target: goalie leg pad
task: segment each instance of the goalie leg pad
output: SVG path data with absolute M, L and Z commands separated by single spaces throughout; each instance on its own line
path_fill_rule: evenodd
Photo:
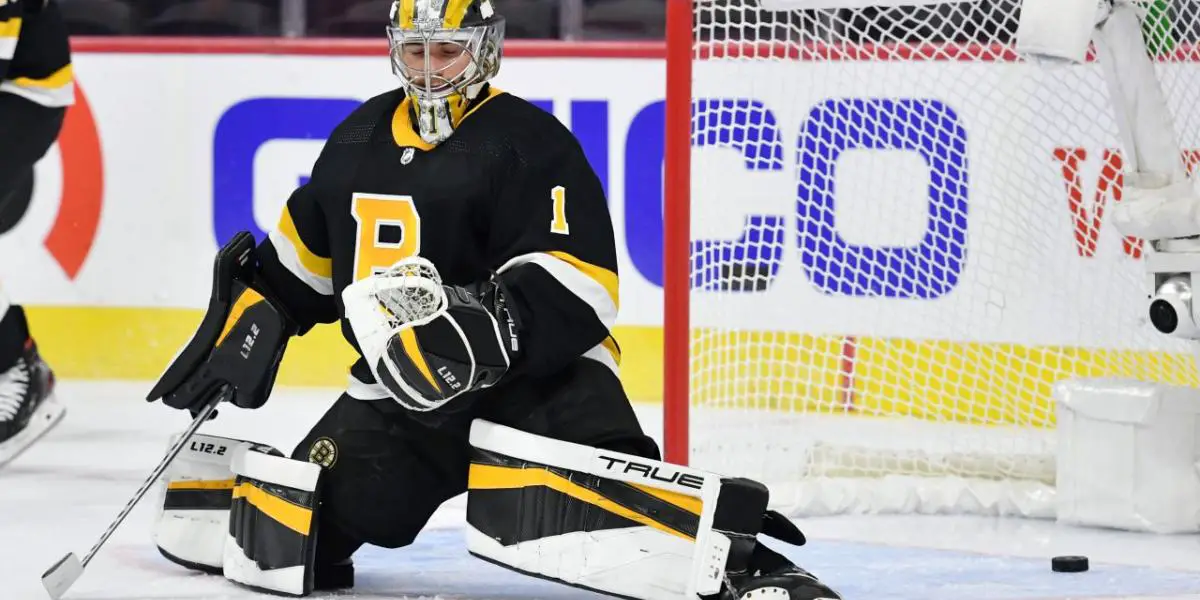
M 246 446 L 240 446 L 234 450 L 231 465 L 235 480 L 232 492 L 228 534 L 224 545 L 223 570 L 226 578 L 256 589 L 298 596 L 308 595 L 314 588 L 314 566 L 317 526 L 316 512 L 322 471 L 319 465 L 263 453 Z
M 768 497 L 766 486 L 750 480 L 730 478 L 635 456 L 554 440 L 476 419 L 471 430 L 472 459 L 468 488 L 468 546 L 471 554 L 513 570 L 612 595 L 643 600 L 694 598 L 721 593 L 727 571 L 744 570 L 764 521 Z
M 215 574 L 221 574 L 223 563 L 223 548 L 228 530 L 228 520 L 235 478 L 230 466 L 235 448 L 244 445 L 255 448 L 262 452 L 279 454 L 274 448 L 240 440 L 197 433 L 171 464 L 160 482 L 162 500 L 153 531 L 153 538 L 157 547 L 164 557 L 185 567 Z

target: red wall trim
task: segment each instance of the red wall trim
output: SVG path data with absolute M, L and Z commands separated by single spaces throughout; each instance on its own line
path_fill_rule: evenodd
M 72 50 L 78 53 L 308 55 L 321 56 L 384 56 L 388 48 L 382 35 L 379 40 L 360 38 L 284 38 L 120 37 L 72 37 Z M 806 60 L 984 61 L 1010 62 L 1018 59 L 1011 47 L 997 44 L 966 44 L 929 42 L 910 44 L 831 44 L 816 42 L 803 45 L 766 41 L 699 44 L 694 55 L 697 59 L 720 58 L 740 58 Z M 599 41 L 573 42 L 554 40 L 508 40 L 504 46 L 506 56 L 529 58 L 595 58 L 666 59 L 666 41 Z M 1200 63 L 1200 46 L 1193 44 L 1179 44 L 1178 48 L 1158 59 Z
M 255 54 L 345 56 L 385 56 L 387 52 L 387 40 L 381 35 L 379 39 L 292 38 L 92 37 L 73 37 L 71 43 L 73 51 L 79 53 L 199 54 Z M 584 58 L 636 58 L 661 59 L 665 57 L 665 43 L 660 41 L 640 42 L 569 42 L 553 40 L 508 40 L 504 45 L 505 56 L 528 57 Z

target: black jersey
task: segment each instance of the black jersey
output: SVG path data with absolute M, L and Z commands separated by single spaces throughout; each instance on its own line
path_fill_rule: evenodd
M 16 94 L 48 107 L 63 107 L 72 104 L 74 99 L 73 79 L 68 34 L 64 20 L 55 1 L 51 1 L 43 7 L 42 0 L 0 0 L 0 93 Z
M 576 139 L 554 116 L 519 98 L 490 87 L 478 98 L 450 138 L 435 147 L 423 142 L 412 126 L 409 102 L 399 89 L 366 101 L 335 129 L 320 154 L 308 182 L 291 194 L 278 226 L 260 246 L 263 274 L 304 331 L 316 324 L 340 321 L 344 337 L 357 348 L 340 295 L 346 285 L 416 254 L 435 264 L 446 285 L 481 283 L 497 272 L 508 286 L 521 323 L 523 354 L 507 376 L 554 374 L 583 355 L 616 369 L 619 354 L 611 333 L 618 307 L 618 281 L 614 234 L 603 188 Z M 370 385 L 375 381 L 361 357 L 351 370 L 353 378 Z

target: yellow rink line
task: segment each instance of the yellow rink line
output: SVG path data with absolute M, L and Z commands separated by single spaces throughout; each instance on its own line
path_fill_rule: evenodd
M 810 335 L 780 332 L 697 332 L 694 337 L 693 402 L 789 411 L 852 412 L 859 414 L 898 414 L 968 423 L 1017 423 L 1044 426 L 1052 424 L 1051 388 L 1054 382 L 1071 376 L 1118 376 L 1188 385 L 1200 385 L 1192 355 L 995 343 L 960 342 Z M 34 334 L 44 354 L 61 378 L 155 380 L 198 324 L 203 312 L 187 308 L 26 307 Z M 290 344 L 277 381 L 280 385 L 342 387 L 354 354 L 336 326 L 321 326 Z M 661 402 L 663 340 L 660 326 L 625 326 L 614 331 L 622 349 L 621 375 L 630 398 L 645 402 Z

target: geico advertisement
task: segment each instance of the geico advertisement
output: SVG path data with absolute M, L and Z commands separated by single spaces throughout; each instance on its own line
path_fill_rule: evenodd
M 732 61 L 697 63 L 693 115 L 693 317 L 696 324 L 777 330 L 1032 343 L 1134 346 L 1162 343 L 1138 321 L 1144 313 L 1139 240 L 1122 239 L 1105 220 L 1105 207 L 1120 200 L 1121 157 L 1099 74 L 1087 66 L 1043 77 L 1027 66 L 1000 63 Z M 33 202 L 18 223 L 0 235 L 0 278 L 22 302 L 52 305 L 202 307 L 208 298 L 211 257 L 220 242 L 244 228 L 261 237 L 274 223 L 291 190 L 306 178 L 327 134 L 360 102 L 395 85 L 386 57 L 84 54 L 75 59 L 81 99 L 56 150 L 38 166 Z M 576 134 L 606 188 L 618 238 L 623 324 L 661 325 L 664 66 L 659 59 L 507 58 L 495 85 L 549 109 Z

